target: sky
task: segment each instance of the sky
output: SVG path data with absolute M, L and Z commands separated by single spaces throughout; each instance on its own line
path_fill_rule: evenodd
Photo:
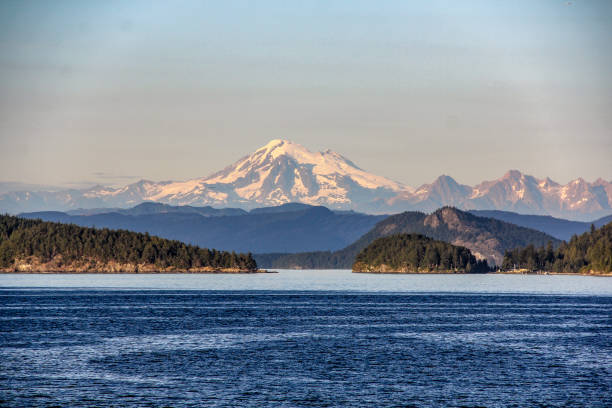
M 221 169 L 273 139 L 289 139 L 313 150 L 333 149 L 366 170 L 415 187 L 446 173 L 465 185 L 496 178 L 511 168 L 564 183 L 576 178 L 612 180 L 612 6 L 609 0 L 357 1 L 120 1 L 4 0 L 0 2 L 0 180 L 76 188 L 87 184 L 123 185 L 143 178 L 156 181 L 201 178 Z

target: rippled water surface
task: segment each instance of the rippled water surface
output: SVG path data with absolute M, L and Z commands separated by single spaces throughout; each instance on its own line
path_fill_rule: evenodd
M 476 293 L 259 290 L 176 290 L 85 288 L 12 288 L 5 284 L 0 291 L 0 406 L 16 407 L 85 406 L 315 406 L 462 406 L 515 407 L 534 406 L 608 407 L 612 390 L 612 297 L 605 294 Z

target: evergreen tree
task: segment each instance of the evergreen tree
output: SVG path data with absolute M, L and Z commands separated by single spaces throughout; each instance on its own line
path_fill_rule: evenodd
M 467 248 L 453 245 L 441 241 L 437 241 L 419 234 L 399 234 L 378 239 L 374 241 L 357 255 L 355 262 L 355 268 L 359 269 L 376 268 L 384 265 L 391 270 L 426 271 L 447 271 L 456 270 L 479 273 L 489 271 L 486 261 L 478 261 Z
M 541 270 L 546 271 L 576 273 L 584 271 L 612 272 L 612 222 L 598 229 L 592 225 L 590 231 L 579 236 L 574 235 L 568 243 L 563 243 L 555 251 L 549 242 L 546 247 L 542 247 L 537 250 L 531 246 L 506 251 L 502 267 L 507 270 L 512 269 L 515 264 L 517 268 L 532 271 Z

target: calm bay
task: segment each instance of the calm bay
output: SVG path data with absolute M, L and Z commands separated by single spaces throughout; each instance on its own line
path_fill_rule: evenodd
M 108 406 L 129 407 L 162 406 L 481 406 L 496 407 L 519 406 L 607 406 L 612 386 L 612 278 L 582 276 L 472 275 L 385 275 L 353 274 L 349 271 L 281 271 L 277 274 L 225 275 L 0 275 L 0 406 Z

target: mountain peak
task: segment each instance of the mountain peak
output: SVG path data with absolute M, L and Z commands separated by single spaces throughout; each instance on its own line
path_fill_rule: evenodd
M 284 146 L 296 146 L 302 149 L 306 149 L 304 147 L 298 144 L 288 140 L 284 139 L 271 139 L 267 144 L 256 150 L 256 152 L 263 151 L 270 151 L 276 149 L 281 148 Z
M 593 183 L 593 185 L 598 186 L 612 186 L 612 179 L 611 181 L 607 181 L 604 179 L 600 177 Z
M 520 171 L 515 169 L 512 169 L 507 172 L 506 172 L 502 178 L 503 179 L 509 179 L 518 180 L 522 178 L 524 176 L 523 175 Z
M 284 139 L 272 139 L 263 147 L 273 147 L 280 144 L 287 143 L 292 143 L 291 141 Z
M 456 223 L 458 220 L 466 218 L 472 215 L 453 206 L 445 206 L 438 209 L 431 214 L 431 216 L 438 216 L 448 224 L 452 222 Z
M 455 179 L 454 180 L 451 176 L 444 174 L 443 174 L 436 179 L 433 184 L 437 184 L 452 185 L 458 185 L 458 184 Z
M 316 164 L 325 161 L 325 156 L 334 153 L 330 151 L 324 152 L 312 152 L 305 147 L 289 140 L 281 139 L 273 139 L 250 155 L 246 159 L 260 163 L 264 163 L 278 158 L 282 156 L 285 156 L 300 163 Z M 340 157 L 337 153 L 335 157 Z
M 417 189 L 365 171 L 347 158 L 331 150 L 311 151 L 296 142 L 281 138 L 269 140 L 264 146 L 238 160 L 224 169 L 207 177 L 175 182 L 168 181 L 156 182 L 143 180 L 121 187 L 97 187 L 59 191 L 38 191 L 8 192 L 0 194 L 0 211 L 16 212 L 79 208 L 122 207 L 134 206 L 144 201 L 154 201 L 172 205 L 183 205 L 252 208 L 296 202 L 314 206 L 326 206 L 335 210 L 353 210 L 362 212 L 385 213 L 415 210 L 431 212 L 447 204 L 461 209 L 514 211 L 520 213 L 543 214 L 566 218 L 591 220 L 612 213 L 612 183 L 600 178 L 592 184 L 580 178 L 562 186 L 548 178 L 537 179 L 518 170 L 509 170 L 504 176 L 472 186 L 460 184 L 448 175 L 442 175 L 430 184 L 424 184 Z
M 582 177 L 578 177 L 570 182 L 570 184 L 574 185 L 585 184 L 586 184 L 586 182 Z
M 300 144 L 286 139 L 273 139 L 264 146 L 258 149 L 252 156 L 259 155 L 263 158 L 270 154 L 275 159 L 280 156 L 285 155 L 301 163 L 316 164 L 327 162 L 341 162 L 351 167 L 354 167 L 360 170 L 353 162 L 336 152 L 330 149 L 317 152 L 312 151 Z
M 366 172 L 344 157 L 330 150 L 322 152 L 313 152 L 298 143 L 282 139 L 274 139 L 251 154 L 246 156 L 219 172 L 200 180 L 208 189 L 218 191 L 225 195 L 227 190 L 236 199 L 248 201 L 260 205 L 278 205 L 290 202 L 299 202 L 311 205 L 327 205 L 335 208 L 352 209 L 352 196 L 374 196 L 374 190 L 389 197 L 408 188 L 385 178 Z

